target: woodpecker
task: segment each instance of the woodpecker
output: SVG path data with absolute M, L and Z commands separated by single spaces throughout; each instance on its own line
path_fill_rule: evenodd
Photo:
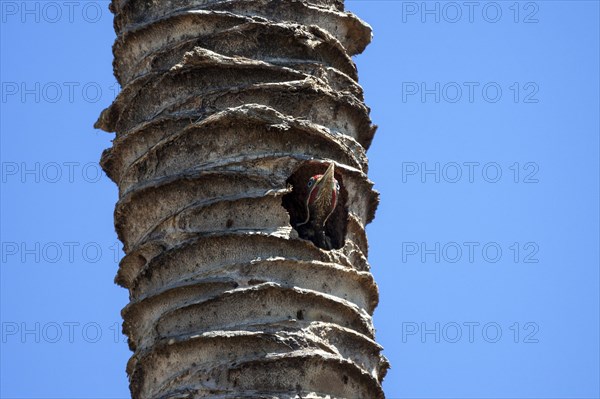
M 340 187 L 339 182 L 334 178 L 335 167 L 334 163 L 330 163 L 325 173 L 313 176 L 306 183 L 308 191 L 305 202 L 306 216 L 306 220 L 296 226 L 300 235 L 311 240 L 316 245 L 325 249 L 332 249 L 331 239 L 325 234 L 325 224 L 336 208 L 340 191 Z

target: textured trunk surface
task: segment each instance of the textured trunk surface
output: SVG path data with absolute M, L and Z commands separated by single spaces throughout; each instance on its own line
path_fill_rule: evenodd
M 388 366 L 375 340 L 371 316 L 379 297 L 367 260 L 367 242 L 364 227 L 374 216 L 378 197 L 367 177 L 367 150 L 375 130 L 358 84 L 356 68 L 350 56 L 361 52 L 371 39 L 371 27 L 343 9 L 342 0 L 113 0 L 111 6 L 115 19 L 114 72 L 123 89 L 113 104 L 103 112 L 95 126 L 117 134 L 112 147 L 103 153 L 102 167 L 119 186 L 119 198 L 115 211 L 115 225 L 126 252 L 115 281 L 130 291 L 130 302 L 123 311 L 124 329 L 134 353 L 127 366 L 133 398 L 384 398 L 381 383 Z M 305 217 L 305 185 L 311 175 L 322 173 L 334 161 L 341 190 L 338 206 L 325 227 L 335 249 L 325 250 L 302 238 L 293 227 Z

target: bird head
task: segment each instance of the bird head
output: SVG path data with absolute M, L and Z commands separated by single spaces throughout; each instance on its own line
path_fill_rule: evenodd
M 306 200 L 306 209 L 307 217 L 305 221 L 300 224 L 304 224 L 311 220 L 320 227 L 324 226 L 327 220 L 331 215 L 335 209 L 337 204 L 340 188 L 338 181 L 334 178 L 335 167 L 334 163 L 330 163 L 324 174 L 315 175 L 310 178 L 307 183 L 308 193 Z

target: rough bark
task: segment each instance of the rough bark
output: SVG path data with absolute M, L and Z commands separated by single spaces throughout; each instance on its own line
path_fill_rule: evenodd
M 114 223 L 126 253 L 115 281 L 130 291 L 130 302 L 123 311 L 124 329 L 134 353 L 127 366 L 133 398 L 384 398 L 381 383 L 388 366 L 375 340 L 371 316 L 378 301 L 378 291 L 369 269 L 365 225 L 373 219 L 378 197 L 367 177 L 367 151 L 374 133 L 351 56 L 361 52 L 371 40 L 371 27 L 343 9 L 341 0 L 113 0 L 110 7 L 115 16 L 114 73 L 123 88 L 115 102 L 103 112 L 95 126 L 118 135 L 102 157 L 102 167 L 120 188 Z M 300 237 L 294 227 L 303 217 L 307 178 L 324 170 L 329 162 L 336 162 L 336 178 L 342 186 L 338 208 L 327 223 L 327 230 L 337 249 L 325 250 Z

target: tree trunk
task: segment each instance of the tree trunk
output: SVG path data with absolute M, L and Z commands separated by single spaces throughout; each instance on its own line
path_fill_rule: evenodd
M 133 398 L 384 398 L 381 383 L 388 366 L 375 339 L 371 315 L 379 299 L 367 260 L 367 242 L 364 226 L 373 219 L 378 197 L 367 177 L 366 151 L 374 133 L 351 56 L 361 52 L 371 39 L 371 27 L 343 9 L 342 0 L 112 0 L 111 10 L 115 15 L 114 73 L 123 89 L 113 104 L 103 112 L 95 126 L 117 134 L 112 147 L 102 155 L 102 167 L 119 186 L 119 198 L 115 211 L 115 226 L 125 252 L 115 281 L 130 291 L 130 303 L 123 309 L 124 329 L 134 354 L 127 365 Z M 335 162 L 335 176 L 341 187 L 337 208 L 324 226 L 333 248 L 320 248 L 300 235 L 294 227 L 306 217 L 306 181 L 326 169 L 330 162 Z

